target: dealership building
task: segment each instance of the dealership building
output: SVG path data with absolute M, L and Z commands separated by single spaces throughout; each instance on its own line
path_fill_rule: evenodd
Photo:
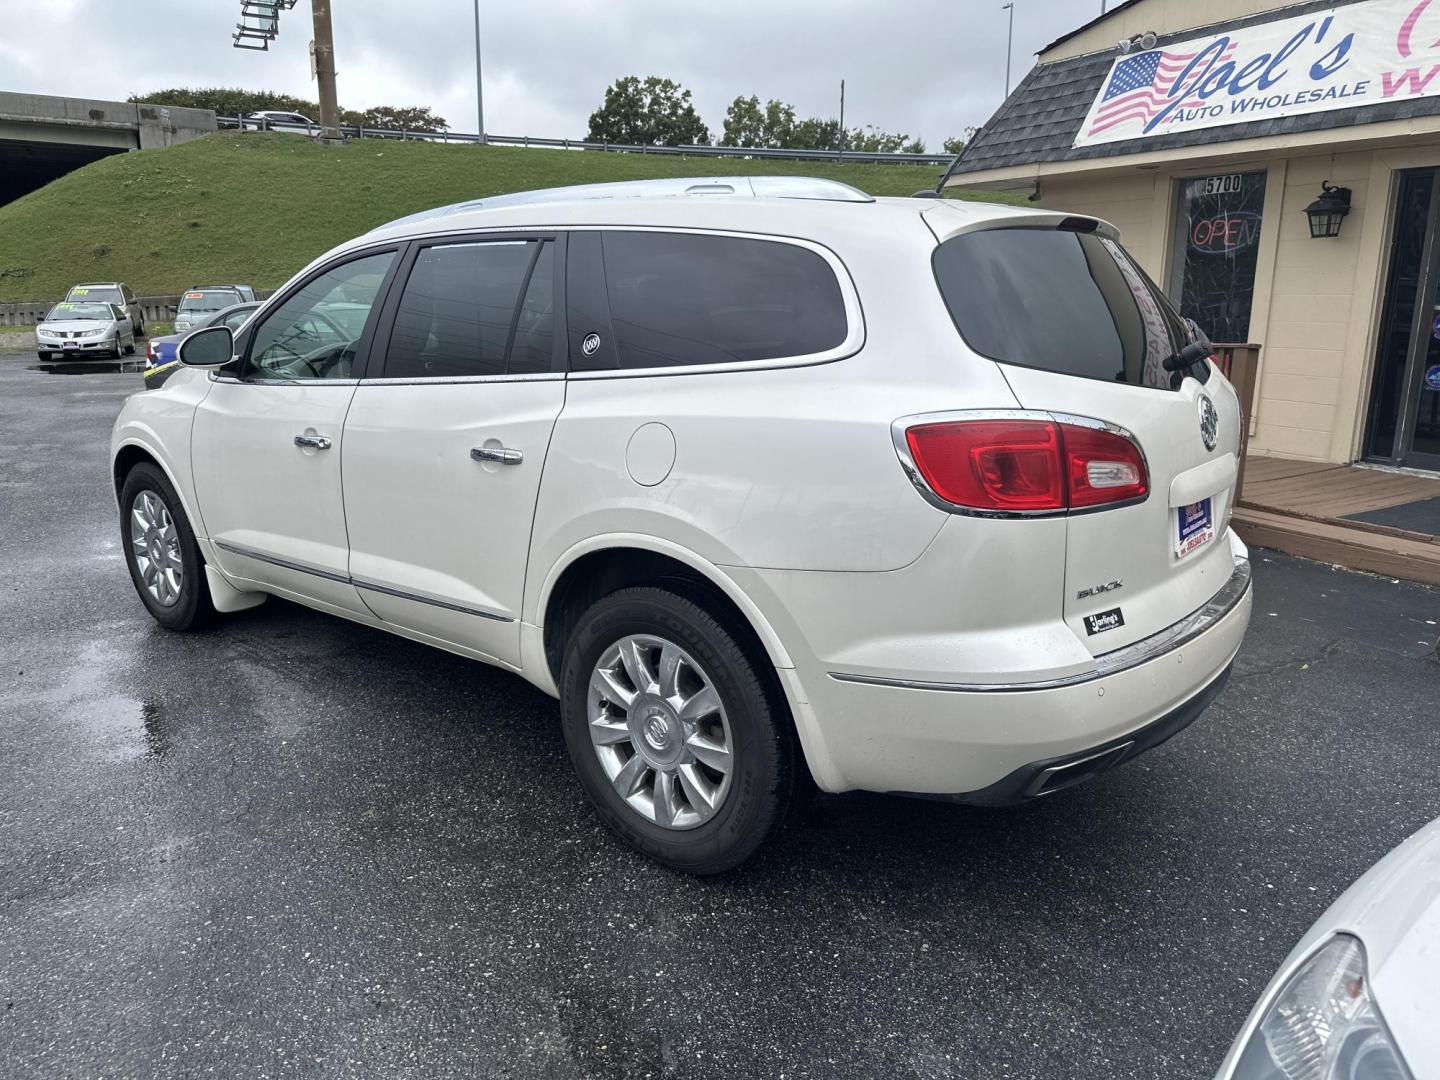
M 1251 454 L 1334 466 L 1355 463 L 1440 473 L 1440 0 L 1367 0 L 1278 6 L 1253 0 L 1130 0 L 1051 45 L 948 172 L 948 188 L 1025 192 L 1037 206 L 1099 216 L 1119 227 L 1124 243 L 1157 283 L 1216 340 L 1259 345 L 1249 444 Z M 1386 478 L 1370 471 L 1361 484 Z

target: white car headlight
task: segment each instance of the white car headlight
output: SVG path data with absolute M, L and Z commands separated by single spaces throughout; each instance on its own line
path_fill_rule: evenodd
M 1252 1034 L 1232 1074 L 1233 1080 L 1410 1080 L 1411 1074 L 1394 1044 L 1370 992 L 1364 952 L 1360 942 L 1350 935 L 1338 934 L 1312 956 L 1290 978 Z
M 84 337 L 87 338 L 101 336 L 111 331 L 107 328 L 100 329 L 83 331 L 74 336 Z

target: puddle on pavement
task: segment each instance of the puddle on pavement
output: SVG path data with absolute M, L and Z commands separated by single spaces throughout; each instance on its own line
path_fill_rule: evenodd
M 26 370 L 55 374 L 72 375 L 108 373 L 143 373 L 145 364 L 144 359 L 129 359 L 121 361 L 42 362 L 28 365 Z

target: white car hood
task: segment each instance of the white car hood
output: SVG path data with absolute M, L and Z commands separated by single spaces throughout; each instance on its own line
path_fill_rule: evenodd
M 115 325 L 115 320 L 61 320 L 57 321 L 48 321 L 41 324 L 36 328 L 55 332 L 69 332 L 103 329 L 107 330 Z
M 1440 820 L 1436 820 L 1412 836 L 1363 875 L 1318 921 L 1314 930 L 1327 926 L 1329 932 L 1349 932 L 1361 939 L 1366 949 L 1372 992 L 1395 1040 L 1417 1078 L 1440 1075 L 1440 978 Z

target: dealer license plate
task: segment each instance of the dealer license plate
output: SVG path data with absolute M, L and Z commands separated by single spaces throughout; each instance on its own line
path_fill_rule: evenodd
M 1211 499 L 1207 498 L 1195 503 L 1177 508 L 1176 513 L 1175 550 L 1177 557 L 1182 558 L 1212 540 L 1215 535 L 1214 518 Z

